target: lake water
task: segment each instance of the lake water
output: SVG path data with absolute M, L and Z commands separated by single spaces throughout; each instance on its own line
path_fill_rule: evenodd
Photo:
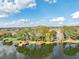
M 79 59 L 79 45 L 77 44 L 72 44 L 58 45 L 41 45 L 43 46 L 35 45 L 29 45 L 28 47 L 28 45 L 24 47 L 16 47 L 13 45 L 10 46 L 4 45 L 0 42 L 0 59 Z

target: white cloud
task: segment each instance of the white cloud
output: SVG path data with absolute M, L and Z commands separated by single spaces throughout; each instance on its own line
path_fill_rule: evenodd
M 5 14 L 4 14 L 2 14 L 1 13 L 0 18 L 4 18 L 9 16 Z
M 36 21 L 32 21 L 29 19 L 21 19 L 7 22 L 0 22 L 0 28 L 11 27 L 30 27 L 43 25 L 44 26 L 51 26 L 55 24 L 53 24 L 55 21 L 56 24 L 54 25 L 58 26 L 62 26 L 63 25 L 64 17 L 58 17 L 54 19 L 51 19 L 47 20 L 49 19 L 42 21 L 43 20 Z M 49 21 L 50 21 L 50 22 L 49 23 Z M 46 23 L 45 24 L 45 22 L 46 22 Z M 56 25 L 57 24 L 59 25 Z
M 30 24 L 30 20 L 28 19 L 19 19 L 19 20 L 7 22 L 0 22 L 0 27 L 25 27 L 29 25 Z
M 63 24 L 66 26 L 79 26 L 79 22 L 73 22 L 75 23 L 71 22 L 73 23 L 69 23 Z
M 46 26 L 48 25 L 43 22 L 45 21 L 32 21 L 29 19 L 20 19 L 18 20 L 6 22 L 0 22 L 0 28 L 13 27 L 30 27 L 43 25 Z
M 31 8 L 36 7 L 36 0 L 0 0 L 0 18 L 8 17 L 9 16 L 15 13 L 20 12 L 20 10 L 27 8 Z M 50 3 L 48 4 L 55 3 L 57 2 L 57 0 L 45 0 L 43 1 Z
M 56 18 L 51 19 L 48 21 L 55 22 L 64 22 L 65 18 L 63 17 L 58 17 Z
M 72 14 L 71 15 L 72 18 L 75 19 L 79 19 L 79 11 L 75 12 Z
M 58 1 L 56 0 L 45 0 L 43 1 L 50 3 L 48 4 L 56 3 Z
M 57 1 L 58 0 L 53 0 L 53 3 L 56 3 Z
M 36 6 L 36 3 L 35 0 L 14 0 L 13 2 L 12 0 L 4 0 L 4 3 L 3 0 L 0 0 L 0 15 L 1 17 L 0 18 L 2 18 L 4 14 L 5 15 L 6 14 L 6 15 L 10 15 L 14 13 L 19 12 L 21 10 L 25 8 L 31 8 Z M 9 1 L 11 1 L 9 2 Z M 1 15 L 2 15 L 2 16 Z M 6 17 L 6 16 L 5 17 Z

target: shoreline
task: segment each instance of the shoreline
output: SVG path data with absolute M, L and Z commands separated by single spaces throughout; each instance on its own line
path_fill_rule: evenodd
M 28 45 L 34 44 L 38 45 L 49 44 L 65 44 L 63 43 L 75 44 L 79 43 L 79 40 L 70 40 L 66 39 L 68 40 L 61 40 L 49 41 L 34 41 L 28 40 L 24 41 L 22 40 L 18 40 L 6 41 L 2 41 L 5 43 L 12 43 L 19 46 Z
M 45 41 L 47 42 L 41 41 L 20 41 L 18 44 L 18 46 L 21 46 L 25 44 L 28 45 L 34 44 L 38 45 L 47 44 L 52 44 L 57 43 L 55 44 L 60 43 L 66 43 L 75 44 L 79 43 L 79 40 L 72 41 L 66 40 L 64 41 L 52 41 L 54 42 L 50 41 Z

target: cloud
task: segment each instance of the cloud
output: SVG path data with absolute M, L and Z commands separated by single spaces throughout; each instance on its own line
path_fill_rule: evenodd
M 26 8 L 31 8 L 36 7 L 37 3 L 36 5 L 36 0 L 0 0 L 0 18 L 4 18 L 14 14 L 15 13 L 17 13 Z M 55 3 L 57 2 L 57 0 L 45 0 L 43 1 L 50 3 L 48 4 Z
M 29 19 L 18 19 L 20 20 L 16 20 L 7 22 L 0 22 L 0 28 L 4 28 L 13 27 L 30 27 L 43 25 L 45 26 L 49 25 L 44 22 L 46 21 L 40 21 L 42 20 L 38 21 L 33 21 Z
M 19 20 L 7 22 L 0 22 L 0 26 L 1 28 L 4 27 L 25 27 L 29 25 L 30 24 L 30 20 L 28 19 L 19 19 Z
M 69 23 L 63 24 L 66 26 L 79 26 L 79 22 L 73 22 L 75 23 L 71 22 L 73 23 Z
M 5 14 L 4 14 L 2 14 L 1 13 L 0 18 L 4 18 L 9 16 Z
M 3 0 L 5 1 L 1 0 L 0 1 L 0 15 L 1 17 L 0 18 L 4 17 L 5 14 L 9 16 L 9 15 L 19 12 L 21 12 L 19 11 L 25 8 L 31 8 L 36 6 L 36 4 L 35 0 L 13 0 L 15 1 L 9 0 Z M 6 15 L 5 17 L 7 17 Z
M 57 1 L 58 0 L 53 0 L 53 3 L 56 3 Z
M 75 12 L 72 14 L 71 15 L 72 18 L 75 19 L 79 19 L 79 11 Z
M 50 3 L 48 4 L 56 3 L 58 1 L 56 0 L 45 0 L 43 1 Z
M 64 22 L 65 18 L 63 17 L 58 17 L 56 18 L 51 19 L 48 21 L 55 22 Z
M 39 21 L 33 21 L 29 19 L 18 19 L 19 20 L 9 21 L 9 22 L 0 22 L 0 28 L 6 28 L 6 27 L 33 27 L 33 26 L 52 26 L 52 25 L 55 26 L 56 25 L 56 26 L 62 26 L 63 25 L 64 17 L 58 17 L 53 19 L 45 19 L 45 20 L 40 19 Z M 53 24 L 53 23 L 55 23 Z M 54 24 L 56 24 L 54 25 Z

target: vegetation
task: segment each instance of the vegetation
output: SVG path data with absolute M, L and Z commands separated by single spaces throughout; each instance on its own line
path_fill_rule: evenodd
M 52 27 L 40 26 L 36 26 L 38 27 L 33 27 L 19 28 L 10 28 L 12 29 L 8 28 L 10 29 L 4 29 L 6 30 L 2 29 L 0 31 L 0 40 L 13 41 L 23 40 L 24 41 L 28 40 L 35 41 L 40 41 L 38 40 L 43 41 L 52 41 L 57 39 L 56 36 L 56 32 L 58 29 L 58 27 Z M 79 27 L 77 26 L 72 27 L 64 26 L 63 29 L 64 29 L 63 34 L 64 32 L 64 39 L 69 39 L 67 38 L 72 37 L 74 39 L 79 40 Z M 2 30 L 3 30 L 3 31 L 2 32 Z
M 75 27 L 77 26 L 73 27 L 64 27 L 65 38 L 73 37 L 73 39 L 79 39 L 79 27 Z
M 52 30 L 54 28 L 44 27 L 44 26 L 32 27 L 32 28 L 23 28 L 23 29 L 20 29 L 20 30 L 18 29 L 18 31 L 16 32 L 15 30 L 17 29 L 14 29 L 14 30 L 11 29 L 11 30 L 9 30 L 8 29 L 4 33 L 2 31 L 3 35 L 0 35 L 0 38 L 2 38 L 2 39 L 6 39 L 6 38 L 16 38 L 17 40 L 33 40 L 33 41 L 37 41 L 37 40 L 43 40 L 43 41 L 46 41 L 46 40 L 53 40 L 54 37 L 55 35 L 55 31 L 54 30 Z M 10 32 L 10 31 L 13 31 L 13 32 Z M 9 32 L 8 31 L 9 31 Z M 15 31 L 15 32 L 14 32 Z
M 52 45 L 43 45 L 45 46 L 40 46 L 40 48 L 37 48 L 37 46 L 33 47 L 34 48 L 30 47 L 31 48 L 25 47 L 27 48 L 23 47 L 19 47 L 18 45 L 17 50 L 18 52 L 19 50 L 19 52 L 29 56 L 32 57 L 44 57 L 49 56 L 49 55 L 52 51 Z

